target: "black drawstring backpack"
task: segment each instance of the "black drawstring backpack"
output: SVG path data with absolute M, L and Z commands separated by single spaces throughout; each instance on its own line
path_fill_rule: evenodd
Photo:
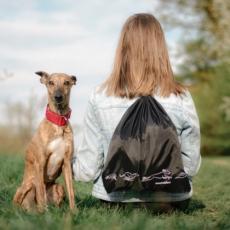
M 124 114 L 116 128 L 111 140 L 106 160 L 102 174 L 103 183 L 105 188 L 108 193 L 116 191 L 132 190 L 139 191 L 153 191 L 175 193 L 180 193 L 189 192 L 191 188 L 188 177 L 183 168 L 180 146 L 175 126 L 161 105 L 151 96 L 143 96 L 138 99 Z

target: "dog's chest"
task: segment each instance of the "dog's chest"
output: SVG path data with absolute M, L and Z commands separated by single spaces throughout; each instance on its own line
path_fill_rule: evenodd
M 48 177 L 52 177 L 56 174 L 57 174 L 61 166 L 64 159 L 65 154 L 66 150 L 66 144 L 63 138 L 62 137 L 58 137 L 48 144 L 48 152 L 51 153 L 49 158 L 48 160 L 47 169 L 47 173 Z

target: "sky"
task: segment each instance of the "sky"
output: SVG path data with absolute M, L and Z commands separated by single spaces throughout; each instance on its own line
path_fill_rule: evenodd
M 4 104 L 18 101 L 26 104 L 30 95 L 34 95 L 45 100 L 46 90 L 44 86 L 40 84 L 39 77 L 33 73 L 40 70 L 50 73 L 56 72 L 62 72 L 76 76 L 78 80 L 77 85 L 72 88 L 71 101 L 72 115 L 71 122 L 75 124 L 82 124 L 83 119 L 89 96 L 93 89 L 107 78 L 112 68 L 115 51 L 121 29 L 126 19 L 131 15 L 135 13 L 145 12 L 152 13 L 157 17 L 156 6 L 156 0 L 76 0 L 24 0 L 10 1 L 0 0 L 0 80 L 6 73 L 13 76 L 0 81 L 0 106 L 1 114 L 4 114 Z M 165 33 L 168 46 L 171 62 L 175 71 L 179 61 L 175 56 L 177 47 L 178 32 L 172 30 Z M 38 118 L 43 118 L 44 109 L 38 109 Z

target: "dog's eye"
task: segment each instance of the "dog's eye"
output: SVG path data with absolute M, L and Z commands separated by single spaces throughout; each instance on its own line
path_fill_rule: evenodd
M 52 85 L 53 87 L 54 83 L 53 81 L 49 81 L 48 83 L 51 87 Z
M 69 81 L 65 81 L 64 84 L 64 85 L 69 86 L 70 84 L 70 82 Z

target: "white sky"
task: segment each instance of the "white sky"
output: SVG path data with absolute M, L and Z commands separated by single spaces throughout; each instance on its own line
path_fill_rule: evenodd
M 82 0 L 24 0 L 10 1 L 0 0 L 0 78 L 5 70 L 12 72 L 15 76 L 4 81 L 0 81 L 0 109 L 2 115 L 3 104 L 9 101 L 17 101 L 26 102 L 31 93 L 35 94 L 38 98 L 44 98 L 45 92 L 44 86 L 39 83 L 39 77 L 33 73 L 39 70 L 43 70 L 49 73 L 56 72 L 63 72 L 77 76 L 78 80 L 77 86 L 73 88 L 71 98 L 72 115 L 71 122 L 81 124 L 83 119 L 84 113 L 88 98 L 92 89 L 105 80 L 111 70 L 115 51 L 120 31 L 125 20 L 134 13 L 145 12 L 154 13 L 157 17 L 157 12 L 154 12 L 156 0 Z M 172 31 L 166 34 L 166 39 L 168 43 L 170 56 L 174 70 L 178 62 L 174 55 L 176 51 L 177 44 L 178 32 Z M 38 111 L 40 119 L 44 111 Z

